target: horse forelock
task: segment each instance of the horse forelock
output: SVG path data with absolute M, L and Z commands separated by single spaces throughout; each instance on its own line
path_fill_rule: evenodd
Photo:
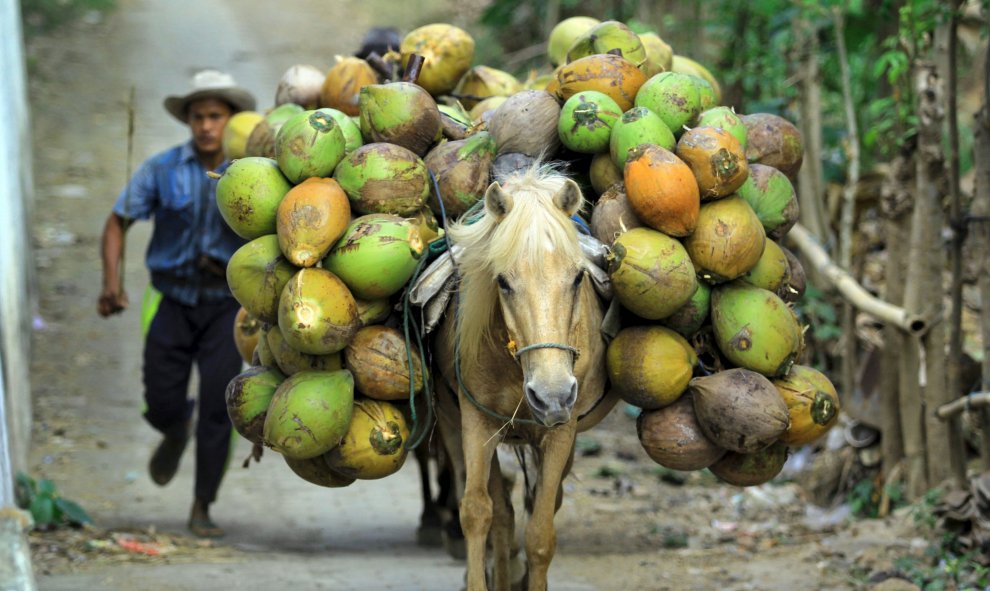
M 505 180 L 502 188 L 513 196 L 513 208 L 500 220 L 487 213 L 474 224 L 455 223 L 448 230 L 453 241 L 464 248 L 458 258 L 458 268 L 461 278 L 459 293 L 457 333 L 463 360 L 472 362 L 478 359 L 481 348 L 492 339 L 490 329 L 495 315 L 499 294 L 496 277 L 526 263 L 538 272 L 546 269 L 545 260 L 549 255 L 579 262 L 583 256 L 573 222 L 553 201 L 554 196 L 562 187 L 566 177 L 549 167 L 536 166 Z

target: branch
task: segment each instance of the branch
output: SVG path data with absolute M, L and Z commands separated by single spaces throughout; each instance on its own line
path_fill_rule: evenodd
M 841 296 L 862 312 L 868 313 L 882 321 L 900 328 L 912 335 L 920 335 L 926 332 L 929 327 L 928 321 L 922 316 L 910 313 L 904 309 L 879 299 L 865 289 L 847 272 L 835 264 L 813 236 L 801 225 L 801 224 L 797 224 L 785 235 L 800 252 L 804 255 L 815 269 L 837 289 Z
M 990 405 L 990 392 L 975 392 L 959 398 L 951 402 L 939 406 L 935 412 L 935 416 L 944 421 L 961 413 L 973 409 L 982 408 Z

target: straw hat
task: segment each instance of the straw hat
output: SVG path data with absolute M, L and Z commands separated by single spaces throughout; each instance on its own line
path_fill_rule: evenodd
M 164 106 L 167 111 L 181 122 L 187 123 L 187 109 L 191 102 L 209 98 L 216 98 L 229 104 L 235 113 L 240 111 L 254 110 L 256 103 L 255 98 L 246 90 L 237 86 L 231 75 L 215 70 L 204 70 L 195 74 L 192 79 L 192 90 L 184 96 L 170 96 L 165 99 Z

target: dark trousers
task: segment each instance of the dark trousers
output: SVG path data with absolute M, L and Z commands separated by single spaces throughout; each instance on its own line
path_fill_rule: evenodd
M 241 371 L 242 361 L 233 339 L 233 324 L 240 305 L 233 299 L 187 306 L 165 297 L 161 301 L 149 328 L 145 343 L 143 375 L 147 408 L 144 418 L 161 433 L 175 428 L 192 417 L 194 401 L 188 398 L 189 379 L 194 362 L 199 375 L 198 418 L 195 430 L 196 441 L 195 498 L 210 504 L 215 500 L 228 460 L 232 428 L 226 408 L 225 390 L 230 380 Z

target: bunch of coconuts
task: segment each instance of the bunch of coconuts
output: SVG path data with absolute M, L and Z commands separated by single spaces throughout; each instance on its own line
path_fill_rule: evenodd
M 781 470 L 789 448 L 819 439 L 837 421 L 839 400 L 828 378 L 802 363 L 803 329 L 791 306 L 805 291 L 801 263 L 779 242 L 798 219 L 793 183 L 804 156 L 800 134 L 790 122 L 770 112 L 742 115 L 720 104 L 719 84 L 702 65 L 676 53 L 654 33 L 636 35 L 623 23 L 576 16 L 558 23 L 548 39 L 549 68 L 522 81 L 507 72 L 474 63 L 474 43 L 469 33 L 449 24 L 431 24 L 412 31 L 387 56 L 339 57 L 325 74 L 312 66 L 292 66 L 279 82 L 274 107 L 264 113 L 238 113 L 228 125 L 225 146 L 234 162 L 218 182 L 217 201 L 228 224 L 249 242 L 234 256 L 228 269 L 228 283 L 245 310 L 234 331 L 246 352 L 256 337 L 251 369 L 231 383 L 227 406 L 240 434 L 279 451 L 301 477 L 330 487 L 385 474 L 387 470 L 354 468 L 365 458 L 402 461 L 403 446 L 370 452 L 379 443 L 409 437 L 402 406 L 422 388 L 425 372 L 399 330 L 394 307 L 430 242 L 442 234 L 442 222 L 462 215 L 480 200 L 491 181 L 540 161 L 554 161 L 586 186 L 584 218 L 608 253 L 607 268 L 623 326 L 608 347 L 607 364 L 612 385 L 627 402 L 642 409 L 636 428 L 645 451 L 658 463 L 677 470 L 709 469 L 728 483 L 744 486 L 767 482 Z

